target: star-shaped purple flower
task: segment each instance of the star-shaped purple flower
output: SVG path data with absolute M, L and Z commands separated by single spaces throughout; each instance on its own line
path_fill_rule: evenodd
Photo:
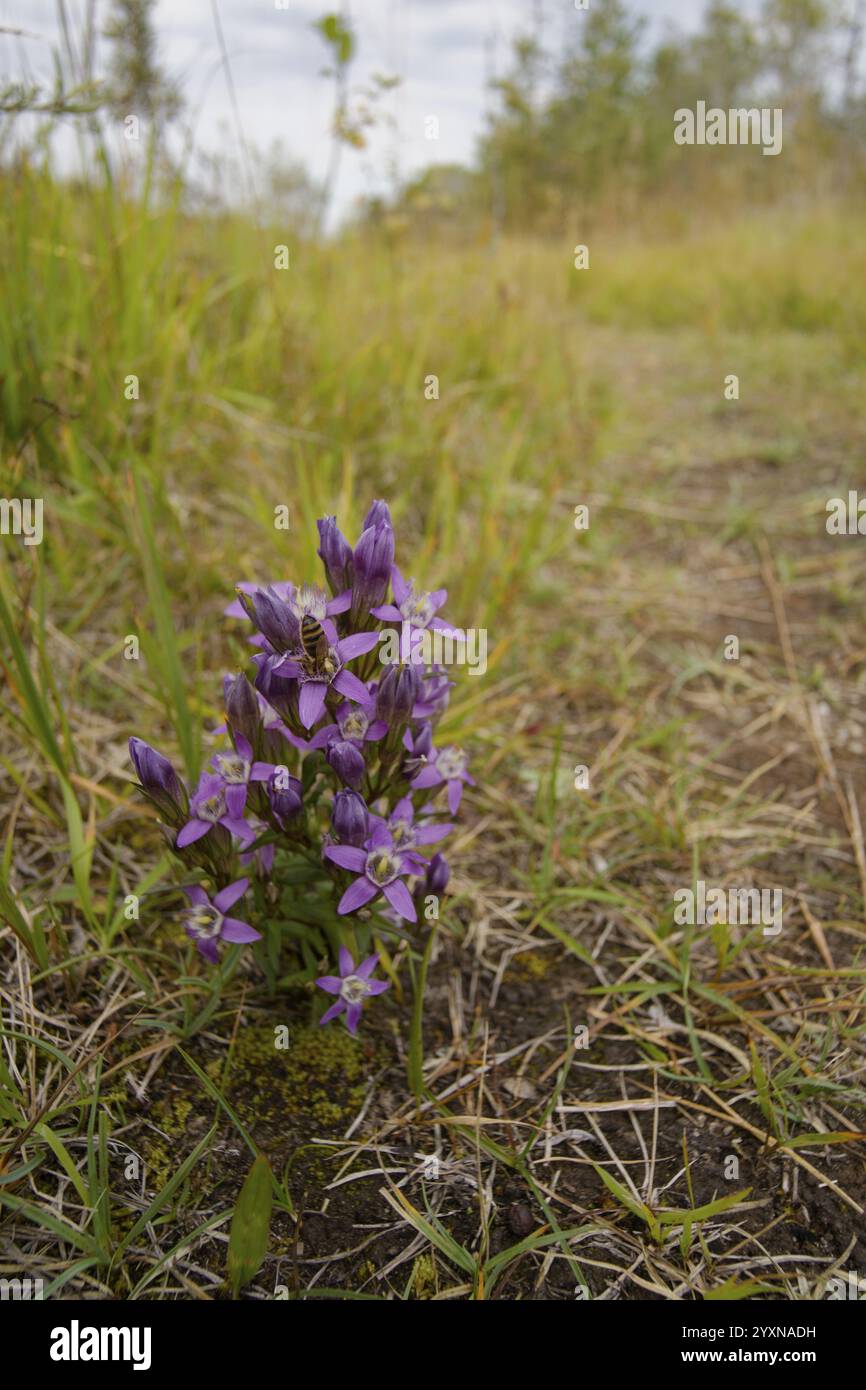
M 448 790 L 447 794 L 449 810 L 453 816 L 460 806 L 463 784 L 475 785 L 475 781 L 467 771 L 467 755 L 454 745 L 440 750 L 432 749 L 426 765 L 421 768 L 410 784 L 411 790 L 428 789 L 446 782 Z
M 218 960 L 217 944 L 220 940 L 230 943 L 244 944 L 260 939 L 261 934 L 245 922 L 226 915 L 246 891 L 250 881 L 244 877 L 218 892 L 212 900 L 201 886 L 194 886 L 184 889 L 192 905 L 183 913 L 186 934 L 194 941 L 199 952 L 210 962 L 216 964 Z
M 247 844 L 255 837 L 244 820 L 232 816 L 227 805 L 226 790 L 222 777 L 214 773 L 205 772 L 201 776 L 196 792 L 190 800 L 190 818 L 177 834 L 176 847 L 183 848 L 200 839 L 211 831 L 215 825 L 220 825 Z
M 348 699 L 363 705 L 370 699 L 367 687 L 346 666 L 347 662 L 370 651 L 378 643 L 379 635 L 377 631 L 352 634 L 333 643 L 324 658 L 315 669 L 310 670 L 304 665 L 301 652 L 288 657 L 273 666 L 274 674 L 296 678 L 300 684 L 298 711 L 301 724 L 308 729 L 312 728 L 321 716 L 329 686 L 333 688 Z
M 342 946 L 339 953 L 340 976 L 324 976 L 317 979 L 316 984 L 325 991 L 340 997 L 328 1008 L 319 1021 L 323 1025 L 345 1011 L 348 1029 L 352 1034 L 356 1033 L 362 1010 L 363 1002 L 369 997 L 381 994 L 391 987 L 389 982 L 370 978 L 379 961 L 378 953 L 371 955 L 355 968 L 353 957 L 346 947 Z
M 254 761 L 252 746 L 242 734 L 235 734 L 235 748 L 215 754 L 211 762 L 212 771 L 223 783 L 226 807 L 230 818 L 236 821 L 241 820 L 244 814 L 249 783 L 253 781 L 268 781 L 276 770 L 274 765 L 260 761 Z
M 441 715 L 448 706 L 451 690 L 455 685 L 442 668 L 433 668 L 428 675 L 422 677 L 417 699 L 412 712 L 413 720 L 427 719 L 435 715 Z
M 417 922 L 417 914 L 408 889 L 401 876 L 416 873 L 415 856 L 400 851 L 395 845 L 391 834 L 385 824 L 379 822 L 362 849 L 347 845 L 328 845 L 324 851 L 325 856 L 340 867 L 359 875 L 343 894 L 337 910 L 340 915 L 351 913 L 382 894 L 393 909 L 403 918 L 412 923 Z
M 451 625 L 435 615 L 447 600 L 447 590 L 441 589 L 432 592 L 416 591 L 413 581 L 407 581 L 395 564 L 391 569 L 391 580 L 394 602 L 377 606 L 371 609 L 372 615 L 380 620 L 398 623 L 408 621 L 413 629 L 436 629 L 452 632 Z
M 338 740 L 361 743 L 380 740 L 388 733 L 388 726 L 385 721 L 376 719 L 376 696 L 368 694 L 364 703 L 352 704 L 345 702 L 339 707 L 336 713 L 337 723 L 324 726 L 313 735 L 308 744 L 310 749 L 321 749 Z
M 376 823 L 386 825 L 396 850 L 409 854 L 419 847 L 437 843 L 446 837 L 454 827 L 451 822 L 415 821 L 415 813 L 411 797 L 407 796 L 396 803 L 386 822 L 377 817 L 372 818 Z M 417 872 L 426 872 L 427 861 L 418 855 L 413 855 Z

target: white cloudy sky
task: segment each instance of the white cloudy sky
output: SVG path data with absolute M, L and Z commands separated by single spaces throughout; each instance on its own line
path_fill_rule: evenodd
M 337 212 L 345 212 L 359 194 L 386 186 L 387 170 L 396 164 L 402 177 L 432 162 L 469 161 L 484 120 L 488 78 L 493 68 L 501 74 L 508 61 L 511 36 L 530 27 L 539 8 L 549 44 L 555 50 L 583 17 L 571 0 L 216 0 L 225 37 L 245 140 L 264 149 L 277 139 L 321 178 L 327 165 L 330 109 L 328 86 L 319 76 L 325 60 L 325 48 L 310 22 L 331 8 L 348 11 L 360 41 L 353 81 L 361 83 L 374 72 L 401 76 L 401 85 L 389 100 L 397 130 L 377 132 L 365 156 L 345 155 L 336 196 Z M 213 14 L 214 0 L 159 0 L 156 13 L 163 62 L 181 81 L 198 146 L 212 150 L 224 149 L 236 139 Z M 0 76 L 9 79 L 26 75 L 51 79 L 51 51 L 58 38 L 55 0 L 0 0 L 0 28 L 24 29 L 34 38 L 0 34 Z M 656 33 L 670 23 L 685 29 L 696 26 L 704 0 L 632 0 L 634 10 L 645 15 Z M 424 139 L 424 119 L 431 114 L 439 118 L 439 141 Z M 89 0 L 66 0 L 71 16 L 83 14 Z M 742 0 L 744 11 L 754 10 L 759 0 Z M 97 0 L 102 14 L 108 13 L 109 0 Z

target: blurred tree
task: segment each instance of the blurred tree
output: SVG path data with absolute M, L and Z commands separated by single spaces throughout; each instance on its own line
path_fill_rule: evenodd
M 103 32 L 112 45 L 107 81 L 108 101 L 111 110 L 119 117 L 134 114 L 147 118 L 158 128 L 177 116 L 182 104 L 180 94 L 175 84 L 161 71 L 158 58 L 158 47 L 153 18 L 156 0 L 113 0 L 113 8 Z
M 654 47 L 647 46 L 645 23 L 626 0 L 609 0 L 586 11 L 571 28 L 572 44 L 555 60 L 543 45 L 541 25 L 516 39 L 507 76 L 490 84 L 497 98 L 480 145 L 479 176 L 468 176 L 449 190 L 461 200 L 454 213 L 471 225 L 481 209 L 492 210 L 495 225 L 562 232 L 570 217 L 585 231 L 597 220 L 684 216 L 687 208 L 717 209 L 859 188 L 866 159 L 866 110 L 861 61 L 866 23 L 866 0 L 764 0 L 757 21 L 744 15 L 738 0 L 709 0 L 696 34 L 667 33 Z M 708 159 L 706 148 L 683 149 L 673 142 L 673 112 L 682 107 L 694 109 L 698 100 L 719 108 L 782 106 L 784 115 L 785 159 L 761 159 L 746 145 Z M 396 205 L 413 221 L 408 200 Z M 418 179 L 415 194 L 429 192 Z
M 506 222 L 512 212 L 522 225 L 532 225 L 540 211 L 541 193 L 549 163 L 542 137 L 536 94 L 544 56 L 536 37 L 519 34 L 514 43 L 514 60 L 512 69 L 506 77 L 492 81 L 491 88 L 497 94 L 500 104 L 481 143 L 480 154 L 482 171 L 489 184 L 496 184 L 496 203 L 502 206 Z
M 313 23 L 313 27 L 328 45 L 332 63 L 321 74 L 334 80 L 334 108 L 331 127 L 332 141 L 329 163 L 321 189 L 318 218 L 319 230 L 324 228 L 335 187 L 344 146 L 363 151 L 367 144 L 367 130 L 386 118 L 378 106 L 381 99 L 399 84 L 398 78 L 374 73 L 370 85 L 349 90 L 349 71 L 356 52 L 356 39 L 349 20 L 335 13 L 329 13 Z
M 705 99 L 709 105 L 726 108 L 753 104 L 756 96 L 755 86 L 762 70 L 764 60 L 758 35 L 752 22 L 742 16 L 738 8 L 722 0 L 715 0 L 708 8 L 701 31 L 692 38 L 685 51 L 685 63 L 695 85 L 696 93 Z
M 640 46 L 646 21 L 633 15 L 622 0 L 610 0 L 605 5 L 590 10 L 580 28 L 580 36 L 574 49 L 567 53 L 558 70 L 554 97 L 545 115 L 541 135 L 557 178 L 573 180 L 576 191 L 586 196 L 598 191 L 614 168 L 626 169 L 642 141 L 641 113 L 642 85 Z
M 762 16 L 766 67 L 775 75 L 780 91 L 784 92 L 787 100 L 799 104 L 805 97 L 815 97 L 822 90 L 830 54 L 830 35 L 843 19 L 843 9 L 837 0 L 765 0 Z

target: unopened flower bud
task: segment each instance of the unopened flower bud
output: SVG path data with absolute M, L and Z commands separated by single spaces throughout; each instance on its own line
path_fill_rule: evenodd
M 258 747 L 262 723 L 259 700 L 245 673 L 240 673 L 227 681 L 225 687 L 225 706 L 227 721 L 234 733 L 243 735 L 254 749 Z
M 189 803 L 187 792 L 169 760 L 139 738 L 133 737 L 129 739 L 129 751 L 139 779 L 140 786 L 168 823 L 175 825 L 183 824 L 188 817 Z
M 447 886 L 450 878 L 450 867 L 442 854 L 436 853 L 431 859 L 427 871 L 425 883 L 426 892 L 437 895 L 442 894 Z
M 367 808 L 362 796 L 354 790 L 341 790 L 335 794 L 332 810 L 331 823 L 333 833 L 339 842 L 356 847 L 362 846 L 367 839 L 369 822 Z
M 317 521 L 320 540 L 318 554 L 324 565 L 329 586 L 333 595 L 342 594 L 351 587 L 353 578 L 353 556 L 351 547 L 337 526 L 335 516 L 327 516 Z
M 345 784 L 357 791 L 362 786 L 366 770 L 365 760 L 362 753 L 356 744 L 347 740 L 340 740 L 330 744 L 326 756 L 330 765 Z

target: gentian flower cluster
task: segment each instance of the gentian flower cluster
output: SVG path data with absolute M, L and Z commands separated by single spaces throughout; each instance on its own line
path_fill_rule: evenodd
M 384 636 L 433 628 L 451 630 L 440 612 L 448 598 L 444 588 L 426 593 L 396 567 L 394 529 L 388 507 L 380 500 L 371 505 L 355 546 L 350 545 L 331 516 L 317 522 L 324 586 L 287 583 L 239 584 L 227 614 L 253 623 L 251 667 L 223 681 L 224 724 L 214 733 L 221 741 L 194 788 L 187 788 L 168 760 L 137 738 L 129 740 L 140 789 L 156 810 L 184 872 L 182 926 L 205 961 L 220 965 L 222 948 L 254 943 L 257 957 L 274 983 L 292 954 L 286 980 L 312 983 L 335 998 L 319 1022 L 341 1016 L 354 1034 L 365 1003 L 389 989 L 389 981 L 373 977 L 384 953 L 376 948 L 387 935 L 410 940 L 421 920 L 438 916 L 438 900 L 449 880 L 448 864 L 436 847 L 451 832 L 465 785 L 474 785 L 463 749 L 434 745 L 435 728 L 448 703 L 453 682 L 443 668 L 420 665 L 416 645 L 407 664 L 384 662 Z M 321 973 L 329 958 L 340 973 Z

